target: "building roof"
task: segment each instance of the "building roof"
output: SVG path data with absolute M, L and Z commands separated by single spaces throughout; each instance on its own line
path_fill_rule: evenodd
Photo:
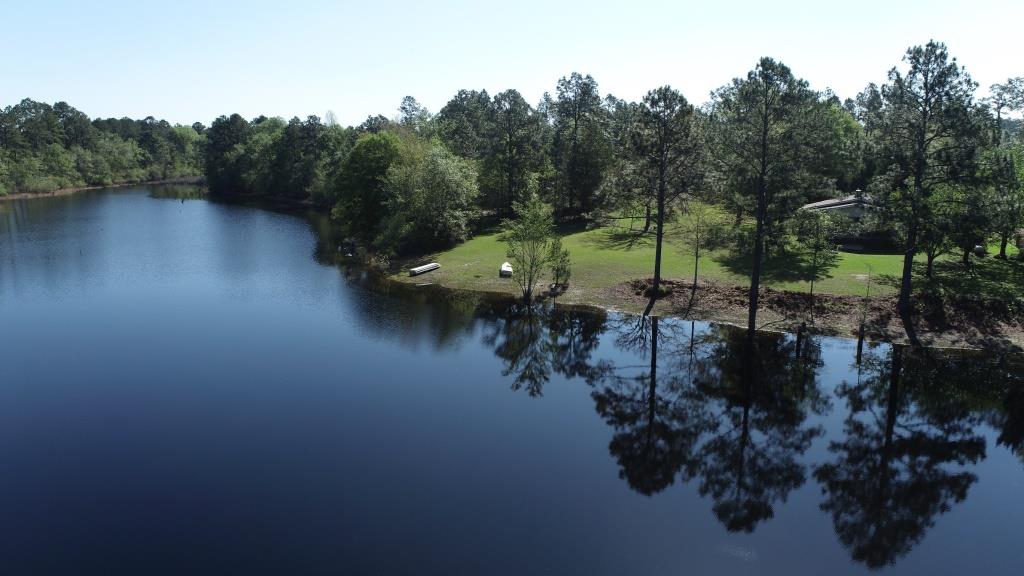
M 839 198 L 828 199 L 803 205 L 800 209 L 815 210 L 837 208 L 850 205 L 858 205 L 869 206 L 874 204 L 870 200 L 863 196 L 854 195 L 850 195 L 845 197 Z

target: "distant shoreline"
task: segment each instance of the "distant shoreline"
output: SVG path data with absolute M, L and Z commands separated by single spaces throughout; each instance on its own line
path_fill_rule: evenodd
M 134 182 L 128 182 L 108 185 L 65 188 L 44 192 L 22 192 L 4 195 L 0 195 L 0 202 L 27 199 L 47 197 L 56 197 L 65 196 L 85 191 L 112 188 L 116 188 L 140 185 L 179 184 L 188 184 L 195 185 L 202 184 L 205 180 L 201 177 L 185 177 Z

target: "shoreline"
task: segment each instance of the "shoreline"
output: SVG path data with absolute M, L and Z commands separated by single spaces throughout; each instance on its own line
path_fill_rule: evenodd
M 861 307 L 865 299 L 827 294 L 818 294 L 814 303 L 815 314 L 821 313 L 819 322 L 807 322 L 807 317 L 794 313 L 794 309 L 804 311 L 808 294 L 762 287 L 758 331 L 796 334 L 802 322 L 807 334 L 857 341 L 861 310 L 850 310 L 850 306 Z M 921 310 L 914 316 L 913 327 L 919 347 L 940 350 L 984 350 L 1015 353 L 1024 352 L 1024 328 L 1018 321 L 1014 327 L 998 321 L 989 321 L 999 325 L 998 329 L 980 329 L 975 326 L 961 326 L 936 329 L 928 325 L 927 317 L 931 310 Z M 746 306 L 705 304 L 710 300 L 727 300 L 743 295 L 749 288 L 738 286 L 725 286 L 703 281 L 698 283 L 698 305 L 680 306 L 679 293 L 659 299 L 649 314 L 654 316 L 730 325 L 746 329 Z M 551 303 L 557 306 L 580 307 L 621 314 L 641 315 L 649 301 L 647 297 L 630 295 L 631 288 L 628 284 L 612 287 L 602 299 L 579 291 L 572 295 L 573 290 L 554 297 L 544 295 L 536 299 L 534 303 Z M 913 346 L 902 321 L 895 312 L 896 298 L 891 295 L 869 298 L 864 337 L 866 342 Z M 514 300 L 518 297 L 513 292 L 455 286 L 417 276 L 414 281 L 393 272 L 381 274 L 383 281 L 411 291 L 440 290 Z M 692 283 L 672 280 L 666 282 L 686 286 L 686 301 Z M 777 306 L 780 301 L 791 305 Z
M 807 333 L 856 341 L 866 301 L 865 341 L 899 345 L 913 345 L 896 311 L 894 295 L 859 297 L 820 293 L 811 298 L 807 293 L 763 287 L 759 307 L 759 331 L 796 333 L 803 321 Z M 947 302 L 941 299 L 918 298 L 920 306 L 913 319 L 913 328 L 920 346 L 935 349 L 1024 351 L 1024 316 L 1009 303 L 996 299 L 970 299 Z M 746 327 L 746 294 L 750 288 L 700 279 L 691 299 L 692 280 L 666 279 L 665 283 L 674 289 L 669 295 L 658 299 L 649 314 L 657 316 Z M 535 302 L 636 315 L 643 313 L 650 300 L 636 291 L 638 279 L 604 288 L 590 288 L 570 285 L 567 291 L 553 297 L 543 292 Z M 375 273 L 385 285 L 414 292 L 430 289 L 514 300 L 518 297 L 511 284 L 487 286 L 463 286 L 442 276 L 407 277 L 404 273 L 408 263 L 423 260 L 419 257 L 397 260 L 386 270 L 375 269 Z M 202 178 L 177 178 L 155 181 L 62 189 L 57 191 L 0 196 L 0 201 L 65 196 L 83 191 L 134 186 L 170 184 L 201 184 Z M 319 207 L 310 203 L 234 197 L 211 197 L 207 199 L 302 215 L 306 211 L 324 212 Z M 333 264 L 367 268 L 366 264 L 339 255 Z M 1003 304 L 1002 315 L 983 315 L 993 303 Z
M 20 192 L 12 194 L 0 195 L 0 202 L 40 198 L 58 197 L 66 196 L 85 191 L 135 186 L 180 184 L 185 185 L 201 185 L 204 181 L 204 177 L 187 177 L 135 182 L 128 182 L 99 186 L 88 186 L 68 188 L 63 188 L 51 191 L 43 192 Z

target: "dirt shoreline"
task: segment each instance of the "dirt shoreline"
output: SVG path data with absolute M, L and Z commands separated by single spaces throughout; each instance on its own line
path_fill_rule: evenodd
M 0 201 L 10 201 L 37 198 L 65 196 L 85 191 L 112 188 L 118 188 L 142 185 L 185 184 L 199 185 L 203 182 L 203 177 L 188 177 L 184 178 L 177 178 L 136 182 L 128 182 L 103 186 L 89 186 L 70 188 L 66 188 L 45 192 L 22 192 L 4 195 L 0 195 Z
M 866 340 L 904 344 L 915 344 L 935 348 L 979 349 L 1011 351 L 1024 351 L 1024 301 L 1019 299 L 1012 301 L 968 295 L 944 297 L 920 293 L 915 295 L 912 322 L 908 326 L 898 313 L 896 296 L 863 297 L 805 293 L 763 288 L 760 297 L 757 328 L 778 331 L 795 332 L 803 323 L 810 333 L 856 339 L 863 321 Z M 692 282 L 668 281 L 673 293 L 658 300 L 653 313 L 682 318 L 728 323 L 746 327 L 748 288 L 700 281 L 694 293 Z M 626 311 L 641 311 L 649 302 L 643 291 L 645 285 L 641 280 L 610 287 L 608 297 L 626 304 Z
M 1024 352 L 1024 300 L 1006 301 L 968 295 L 949 300 L 920 294 L 915 297 L 915 311 L 910 328 L 913 332 L 913 339 L 907 332 L 908 327 L 897 312 L 895 296 L 863 297 L 808 293 L 762 288 L 758 316 L 758 330 L 795 333 L 803 323 L 808 333 L 856 340 L 863 320 L 866 341 L 918 345 L 930 348 Z M 672 293 L 657 300 L 650 313 L 659 316 L 718 323 L 746 327 L 748 288 L 703 281 L 699 281 L 695 292 L 690 281 L 666 280 Z M 644 291 L 646 284 L 640 279 L 592 292 L 571 289 L 555 298 L 542 294 L 541 299 L 565 306 L 594 308 L 617 313 L 642 314 L 650 302 Z M 511 293 L 457 287 L 431 282 L 428 286 L 450 290 L 515 298 Z M 418 285 L 389 276 L 389 280 L 413 289 Z

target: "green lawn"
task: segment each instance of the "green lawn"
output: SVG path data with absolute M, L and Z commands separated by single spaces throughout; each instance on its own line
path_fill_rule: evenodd
M 564 246 L 571 252 L 572 270 L 570 301 L 601 302 L 604 289 L 628 281 L 652 276 L 654 249 L 654 235 L 640 235 L 623 225 L 586 230 L 579 227 L 564 227 L 559 230 Z M 422 261 L 437 261 L 442 268 L 423 277 L 409 278 L 402 272 L 395 276 L 411 282 L 432 282 L 460 288 L 514 293 L 515 286 L 511 279 L 498 279 L 498 268 L 505 259 L 505 247 L 498 239 L 497 230 L 479 235 L 448 251 L 426 257 Z M 815 282 L 815 292 L 863 296 L 869 271 L 872 278 L 871 295 L 893 294 L 896 289 L 903 262 L 900 255 L 841 253 L 838 261 L 825 278 Z M 996 283 L 1001 294 L 1024 287 L 1024 275 L 1020 263 L 989 258 L 980 260 L 971 274 L 963 273 L 955 257 L 944 257 L 937 270 L 937 283 L 948 277 L 964 284 L 965 288 L 985 288 Z M 699 273 L 701 278 L 727 284 L 749 285 L 749 261 L 734 257 L 731 249 L 720 249 L 701 256 Z M 763 275 L 765 285 L 780 289 L 808 291 L 809 283 L 805 269 L 791 258 L 777 257 L 767 261 Z M 671 279 L 690 279 L 693 273 L 693 256 L 676 235 L 677 224 L 672 226 L 663 249 L 663 277 Z

